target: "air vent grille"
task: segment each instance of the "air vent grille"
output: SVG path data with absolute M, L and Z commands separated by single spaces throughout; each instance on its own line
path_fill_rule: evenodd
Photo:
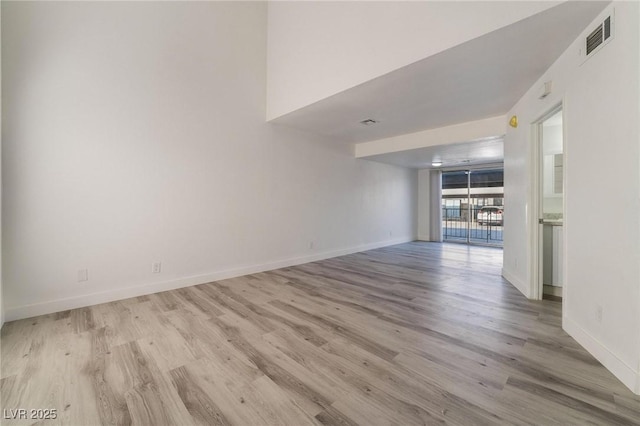
M 609 38 L 611 34 L 611 17 L 607 17 L 604 22 L 604 38 L 605 40 Z
M 593 53 L 613 36 L 613 26 L 612 15 L 606 17 L 586 38 L 586 42 L 585 57 L 589 56 Z
M 603 26 L 602 24 L 588 36 L 586 40 L 586 50 L 587 56 L 596 48 L 603 43 Z

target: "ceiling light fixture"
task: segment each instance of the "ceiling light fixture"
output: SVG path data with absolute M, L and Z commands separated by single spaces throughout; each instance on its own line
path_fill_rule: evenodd
M 442 162 L 440 161 L 435 161 L 431 163 L 432 167 L 438 167 L 442 166 Z
M 379 121 L 372 119 L 367 119 L 360 121 L 360 124 L 366 125 L 367 126 L 379 123 Z

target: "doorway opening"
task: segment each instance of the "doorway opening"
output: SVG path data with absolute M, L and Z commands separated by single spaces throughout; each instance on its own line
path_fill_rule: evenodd
M 503 243 L 504 207 L 504 173 L 503 168 L 493 168 L 489 169 L 474 169 L 451 171 L 442 171 L 442 233 L 444 241 L 497 246 L 501 247 Z
M 534 290 L 533 294 L 539 299 L 546 299 L 562 301 L 564 289 L 564 235 L 563 231 L 564 219 L 564 197 L 565 193 L 564 178 L 564 143 L 562 106 L 557 106 L 536 123 L 535 166 L 537 188 L 535 204 L 538 218 L 533 235 L 535 240 L 534 245 Z

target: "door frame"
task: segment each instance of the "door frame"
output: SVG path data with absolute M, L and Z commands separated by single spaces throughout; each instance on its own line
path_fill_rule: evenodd
M 543 269 L 543 227 L 539 220 L 542 216 L 543 206 L 541 200 L 543 196 L 543 190 L 541 182 L 543 164 L 542 160 L 543 141 L 542 128 L 543 122 L 558 112 L 562 110 L 563 158 L 563 227 L 566 226 L 566 174 L 567 170 L 566 139 L 567 134 L 565 121 L 566 113 L 566 104 L 563 100 L 547 110 L 531 123 L 531 136 L 530 165 L 531 175 L 530 208 L 528 212 L 529 222 L 529 245 L 530 249 L 529 264 L 530 279 L 529 288 L 529 298 L 535 300 L 541 300 L 543 296 L 543 285 L 542 281 Z M 564 309 L 567 293 L 566 288 L 567 284 L 566 277 L 566 236 L 561 249 L 563 253 L 563 275 L 562 290 L 563 296 L 562 301 Z M 566 227 L 564 231 L 566 235 Z

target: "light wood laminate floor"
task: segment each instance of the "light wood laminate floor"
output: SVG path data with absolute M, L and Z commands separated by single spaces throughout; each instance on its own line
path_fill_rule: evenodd
M 475 424 L 601 424 L 640 424 L 640 401 L 561 329 L 560 303 L 548 301 L 530 302 L 500 276 L 502 253 L 499 249 L 415 242 L 218 282 L 8 323 L 2 328 L 1 397 L 2 409 L 57 409 L 57 418 L 39 424 L 90 425 L 94 424 L 187 425 L 321 424 L 360 425 Z M 4 419 L 2 425 L 36 423 Z

